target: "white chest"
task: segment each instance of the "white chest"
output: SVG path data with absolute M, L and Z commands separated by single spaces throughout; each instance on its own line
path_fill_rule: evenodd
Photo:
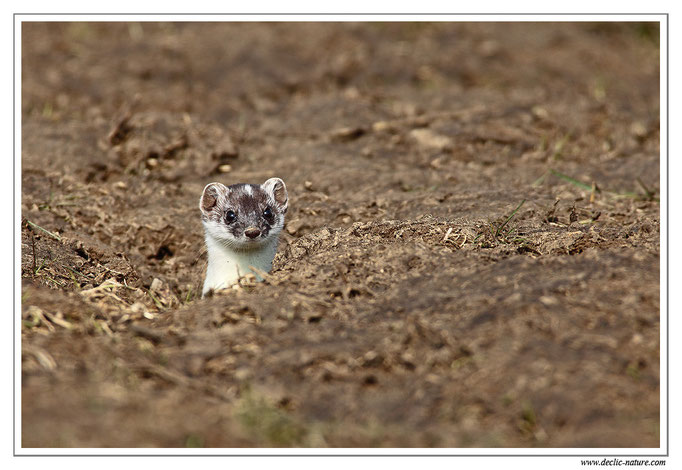
M 256 250 L 244 251 L 233 250 L 218 242 L 209 235 L 206 235 L 206 242 L 208 253 L 208 267 L 202 293 L 204 296 L 210 289 L 217 290 L 227 288 L 237 283 L 240 278 L 247 274 L 254 274 L 259 281 L 263 279 L 250 269 L 251 266 L 265 272 L 270 271 L 278 243 L 276 238 L 269 243 Z

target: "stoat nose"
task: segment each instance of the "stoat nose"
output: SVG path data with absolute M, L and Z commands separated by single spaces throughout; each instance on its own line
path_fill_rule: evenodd
M 261 234 L 261 231 L 257 228 L 253 227 L 249 227 L 244 232 L 247 237 L 253 239 L 257 237 Z

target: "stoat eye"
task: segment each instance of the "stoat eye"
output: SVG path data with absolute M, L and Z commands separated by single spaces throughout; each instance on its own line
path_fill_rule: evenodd
M 230 223 L 235 221 L 237 217 L 234 211 L 230 210 L 228 210 L 225 215 L 225 219 L 227 223 Z
M 263 211 L 263 215 L 266 219 L 270 219 L 273 215 L 271 210 L 269 207 Z

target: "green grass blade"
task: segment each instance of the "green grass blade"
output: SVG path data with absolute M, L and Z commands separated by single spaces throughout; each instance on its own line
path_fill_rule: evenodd
M 495 236 L 496 237 L 498 236 L 500 231 L 513 217 L 518 211 L 525 202 L 525 199 L 523 199 L 513 212 L 512 212 L 502 225 L 499 226 L 496 231 Z
M 27 223 L 32 227 L 42 231 L 58 241 L 61 241 L 61 237 L 59 235 L 49 231 L 30 221 L 26 220 Z
M 592 191 L 592 186 L 584 183 L 569 176 L 552 169 L 549 171 L 554 175 L 574 185 L 575 186 L 587 191 Z

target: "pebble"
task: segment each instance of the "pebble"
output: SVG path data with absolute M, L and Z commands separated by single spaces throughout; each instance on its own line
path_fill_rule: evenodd
M 373 131 L 378 132 L 382 132 L 387 131 L 392 129 L 391 125 L 388 122 L 384 121 L 379 121 L 374 123 L 373 123 L 372 127 Z
M 336 140 L 344 141 L 353 140 L 361 136 L 365 133 L 364 129 L 360 127 L 346 127 L 335 130 L 331 133 L 331 137 Z
M 538 299 L 542 304 L 549 307 L 552 306 L 558 305 L 559 301 L 555 298 L 550 296 L 542 296 Z
M 646 136 L 648 132 L 646 125 L 644 123 L 637 121 L 639 122 L 633 122 L 630 126 L 630 132 L 635 136 L 639 138 L 642 138 Z
M 162 287 L 163 286 L 163 282 L 157 278 L 154 278 L 150 286 L 149 290 L 153 292 L 159 291 Z
M 418 145 L 430 149 L 442 150 L 452 145 L 452 141 L 449 137 L 438 134 L 429 129 L 419 128 L 421 129 L 415 129 L 410 132 L 410 137 L 416 141 Z

